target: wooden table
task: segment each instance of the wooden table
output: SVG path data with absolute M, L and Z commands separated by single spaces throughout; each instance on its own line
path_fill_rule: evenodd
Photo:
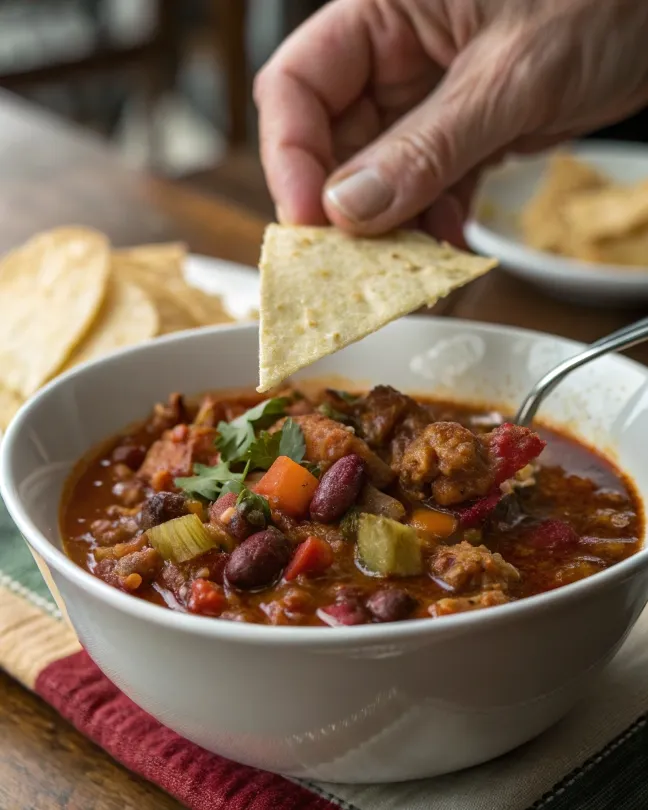
M 0 250 L 6 250 L 41 229 L 62 224 L 82 223 L 102 229 L 118 245 L 173 239 L 184 239 L 193 251 L 255 265 L 264 223 L 224 201 L 199 196 L 180 187 L 125 168 L 107 146 L 5 95 L 0 95 Z M 9 810 L 167 810 L 181 807 L 175 800 L 123 769 L 58 717 L 48 706 L 0 673 L 0 807 Z M 550 300 L 522 282 L 495 271 L 447 301 L 441 310 L 446 314 L 542 329 L 583 340 L 591 340 L 645 313 L 576 307 Z M 642 349 L 635 354 L 648 363 L 648 350 Z

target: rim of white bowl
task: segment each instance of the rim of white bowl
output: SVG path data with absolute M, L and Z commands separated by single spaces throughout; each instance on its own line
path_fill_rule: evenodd
M 53 391 L 66 385 L 68 381 L 85 373 L 86 368 L 118 363 L 121 357 L 145 351 L 154 341 L 148 341 L 74 368 L 49 383 L 24 404 L 12 421 L 0 445 L 0 493 L 10 514 L 26 541 L 57 572 L 89 595 L 121 612 L 162 627 L 235 643 L 275 646 L 302 646 L 306 648 L 355 647 L 382 645 L 470 630 L 520 620 L 530 612 L 542 612 L 564 606 L 586 594 L 630 577 L 648 565 L 648 548 L 645 544 L 636 554 L 592 576 L 554 590 L 483 610 L 455 614 L 437 619 L 414 619 L 398 622 L 329 628 L 315 627 L 272 626 L 223 620 L 184 613 L 151 603 L 120 591 L 83 569 L 57 548 L 39 531 L 23 507 L 10 473 L 14 449 L 24 425 L 28 423 L 32 410 Z M 551 338 L 579 349 L 584 344 L 539 331 L 459 319 L 424 316 L 409 316 L 413 320 L 429 325 L 431 321 L 454 328 L 514 336 Z M 258 324 L 239 324 L 235 323 L 175 333 L 155 339 L 156 344 L 190 341 L 198 335 L 228 331 L 258 330 Z M 648 379 L 648 368 L 626 357 L 615 356 L 615 361 L 640 371 Z

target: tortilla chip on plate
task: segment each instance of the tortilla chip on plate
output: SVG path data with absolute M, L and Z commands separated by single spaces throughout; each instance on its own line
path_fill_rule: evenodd
M 332 227 L 292 227 L 273 224 L 266 229 L 261 258 L 260 357 L 260 391 L 268 391 L 298 370 L 376 331 L 397 318 L 433 304 L 451 292 L 490 270 L 498 262 L 462 252 L 418 232 L 396 232 L 386 237 L 371 239 L 351 237 Z
M 567 227 L 577 232 L 581 241 L 596 241 L 628 235 L 648 225 L 648 180 L 632 186 L 612 186 L 575 194 L 564 201 L 563 213 Z
M 3 385 L 24 398 L 31 395 L 60 369 L 87 332 L 95 318 L 103 300 L 108 280 L 110 255 L 108 239 L 100 233 L 80 227 L 67 227 L 42 233 L 7 255 L 0 263 L 0 368 Z
M 618 265 L 643 269 L 648 268 L 648 226 L 642 230 L 638 230 L 632 233 L 616 238 L 589 242 L 581 245 L 577 258 L 587 261 L 612 265 Z
M 165 245 L 148 245 L 113 251 L 113 261 L 116 272 L 140 285 L 157 304 L 161 320 L 160 333 L 164 334 L 177 330 L 231 322 L 235 320 L 225 309 L 220 298 L 209 294 L 188 284 L 184 276 L 184 265 L 186 258 L 186 251 L 183 245 L 173 243 Z
M 87 361 L 93 360 L 124 347 L 137 344 L 153 337 L 158 333 L 159 321 L 157 312 L 152 302 L 138 286 L 119 277 L 115 276 L 110 278 L 106 295 L 95 322 L 86 336 L 70 357 L 66 365 L 66 369 Z
M 547 171 L 537 192 L 522 211 L 521 223 L 526 243 L 535 249 L 569 255 L 570 251 L 569 244 L 570 234 L 563 215 L 563 207 L 566 201 L 577 192 L 603 188 L 610 185 L 610 181 L 591 166 L 578 160 L 568 153 L 557 153 L 551 158 Z

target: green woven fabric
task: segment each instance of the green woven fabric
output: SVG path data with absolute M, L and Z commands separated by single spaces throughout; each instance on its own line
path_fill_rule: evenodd
M 34 560 L 23 539 L 5 508 L 4 504 L 0 499 L 0 583 L 8 587 L 10 582 L 18 585 L 26 589 L 32 594 L 46 601 L 54 608 L 55 604 Z

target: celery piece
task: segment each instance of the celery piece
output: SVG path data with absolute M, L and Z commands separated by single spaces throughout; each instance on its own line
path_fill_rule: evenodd
M 191 513 L 171 520 L 148 529 L 146 533 L 151 546 L 156 549 L 163 559 L 176 563 L 183 563 L 217 546 L 216 540 L 212 537 L 196 514 Z
M 369 572 L 381 577 L 394 576 L 410 576 L 422 574 L 423 570 L 421 543 L 414 529 L 389 518 L 365 513 L 361 513 L 358 521 L 357 550 L 360 563 Z

